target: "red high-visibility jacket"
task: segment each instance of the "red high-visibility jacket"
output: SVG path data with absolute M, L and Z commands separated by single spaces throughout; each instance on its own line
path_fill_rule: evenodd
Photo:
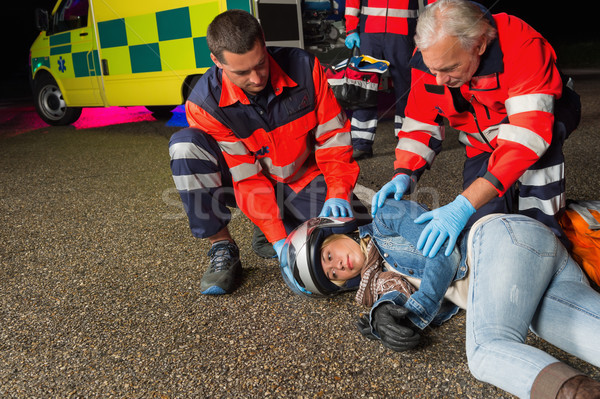
M 345 9 L 346 28 L 347 34 L 358 32 L 359 26 L 361 24 L 361 32 L 370 33 L 390 33 L 406 35 L 414 34 L 414 29 L 419 10 L 418 5 L 418 1 L 410 0 L 346 0 Z M 425 5 L 432 3 L 436 0 L 423 1 Z
M 441 149 L 441 143 L 445 135 L 442 116 L 446 118 L 451 126 L 459 131 L 459 141 L 466 145 L 466 153 L 469 158 L 485 152 L 491 153 L 487 173 L 484 177 L 494 185 L 500 195 L 504 194 L 528 168 L 544 154 L 552 141 L 555 100 L 562 96 L 562 80 L 556 65 L 556 56 L 550 44 L 536 31 L 520 19 L 506 14 L 497 14 L 492 17 L 498 30 L 498 38 L 489 44 L 478 69 L 471 81 L 461 87 L 459 96 L 447 87 L 437 85 L 435 76 L 428 71 L 418 50 L 411 61 L 412 71 L 412 85 L 406 109 L 406 116 L 396 149 L 395 173 L 414 174 L 418 177 L 429 167 Z
M 244 91 L 232 83 L 222 71 L 214 66 L 207 72 L 195 87 L 186 104 L 186 113 L 189 124 L 207 133 L 217 141 L 231 172 L 237 205 L 263 232 L 271 243 L 287 236 L 275 198 L 274 182 L 287 183 L 294 191 L 299 192 L 318 175 L 323 174 L 327 185 L 327 199 L 338 198 L 349 200 L 359 174 L 359 165 L 353 160 L 349 121 L 330 89 L 322 67 L 316 58 L 303 50 L 295 48 L 268 48 L 269 57 L 270 81 L 274 92 L 269 96 L 266 112 L 260 113 L 250 102 Z

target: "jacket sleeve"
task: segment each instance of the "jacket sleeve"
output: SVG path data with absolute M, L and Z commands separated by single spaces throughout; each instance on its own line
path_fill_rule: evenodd
M 505 105 L 509 123 L 501 124 L 497 138 L 497 148 L 492 152 L 485 178 L 492 183 L 501 195 L 521 177 L 526 170 L 542 157 L 552 143 L 555 99 L 561 98 L 562 90 L 562 80 L 555 64 L 556 57 L 552 48 L 543 38 L 539 37 L 529 40 L 520 46 L 519 50 L 511 53 L 512 57 L 506 59 L 505 66 L 508 77 L 508 96 Z
M 422 329 L 432 322 L 440 309 L 445 293 L 455 277 L 460 261 L 460 251 L 456 245 L 450 256 L 445 256 L 441 250 L 434 258 L 425 257 L 417 248 L 417 242 L 426 225 L 418 225 L 413 222 L 418 216 L 426 212 L 426 208 L 415 202 L 406 200 L 396 201 L 389 198 L 375 216 L 373 222 L 374 228 L 384 239 L 393 238 L 396 243 L 394 251 L 403 252 L 403 259 L 397 262 L 407 262 L 398 266 L 395 261 L 389 265 L 399 272 L 408 275 L 413 271 L 406 271 L 407 264 L 409 269 L 419 268 L 423 271 L 412 276 L 421 278 L 420 288 L 401 304 L 410 311 L 407 317 L 417 326 Z M 384 248 L 384 244 L 378 244 Z
M 287 236 L 279 211 L 272 183 L 268 179 L 262 172 L 262 167 L 256 158 L 235 135 L 232 131 L 218 121 L 198 105 L 189 101 L 186 104 L 186 112 L 188 121 L 191 127 L 195 127 L 207 133 L 217 141 L 232 175 L 234 192 L 237 204 L 241 211 L 256 225 L 260 228 L 270 242 L 274 242 Z
M 347 0 L 345 6 L 346 33 L 348 35 L 354 33 L 358 33 L 358 28 L 359 18 L 361 6 L 361 0 Z
M 324 176 L 327 186 L 327 199 L 338 198 L 349 200 L 356 183 L 359 172 L 359 165 L 352 157 L 352 149 L 350 129 L 350 122 L 339 105 L 329 86 L 322 67 L 316 57 L 312 74 L 315 87 L 315 110 L 318 122 L 315 133 L 315 158 L 318 166 Z
M 413 86 L 410 91 L 405 112 L 405 117 L 402 128 L 398 134 L 398 141 L 395 150 L 394 174 L 402 174 L 414 175 L 418 179 L 426 169 L 430 168 L 436 156 L 442 150 L 442 143 L 445 137 L 445 129 L 443 123 L 443 119 L 439 114 L 433 102 L 432 95 L 428 93 L 423 81 L 422 75 L 426 73 L 412 68 L 412 78 Z

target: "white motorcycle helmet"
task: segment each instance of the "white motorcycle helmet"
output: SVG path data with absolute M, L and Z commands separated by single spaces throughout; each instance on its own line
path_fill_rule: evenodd
M 280 266 L 284 280 L 293 292 L 307 296 L 318 297 L 331 296 L 341 292 L 356 289 L 360 280 L 360 276 L 348 281 L 344 286 L 339 286 L 330 281 L 323 272 L 321 261 L 321 245 L 326 238 L 333 234 L 348 234 L 357 231 L 358 227 L 356 219 L 351 218 L 316 217 L 310 219 L 299 226 L 287 236 L 284 246 L 283 251 L 287 256 L 287 262 Z

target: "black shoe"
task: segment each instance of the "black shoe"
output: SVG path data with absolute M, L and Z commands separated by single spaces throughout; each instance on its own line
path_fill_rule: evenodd
M 242 273 L 241 262 L 239 258 L 239 250 L 236 245 L 228 241 L 221 241 L 213 244 L 208 253 L 210 258 L 209 268 L 204 274 L 201 281 L 201 293 L 207 295 L 219 295 L 228 294 L 234 291 Z
M 252 241 L 252 248 L 257 255 L 263 258 L 269 259 L 278 257 L 272 245 L 266 238 L 263 232 L 256 226 L 254 226 Z
M 357 161 L 362 159 L 371 158 L 373 155 L 373 150 L 371 149 L 366 150 L 354 149 L 352 155 L 353 159 L 357 160 Z

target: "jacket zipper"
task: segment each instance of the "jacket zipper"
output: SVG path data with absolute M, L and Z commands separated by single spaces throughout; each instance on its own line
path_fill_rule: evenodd
M 470 109 L 470 113 L 473 115 L 476 127 L 481 137 L 487 145 L 494 152 L 494 148 L 491 144 L 487 138 L 483 133 L 480 127 L 476 113 L 473 105 L 472 102 L 475 98 L 474 94 L 473 96 L 472 94 L 470 101 L 469 99 Z M 489 116 L 487 109 L 488 108 L 484 106 L 488 115 Z

